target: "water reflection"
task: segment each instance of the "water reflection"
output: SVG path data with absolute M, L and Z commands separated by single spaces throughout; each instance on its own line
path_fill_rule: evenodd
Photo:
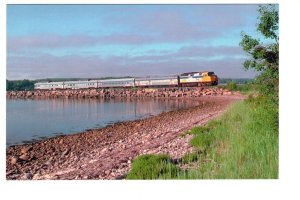
M 88 129 L 95 128 L 99 128 L 114 124 L 114 123 L 123 121 L 139 119 L 155 115 L 165 111 L 175 110 L 189 107 L 200 104 L 200 102 L 191 100 L 181 99 L 129 99 L 119 100 L 115 99 L 111 100 L 89 99 L 45 99 L 35 100 L 7 99 L 7 146 L 31 142 L 49 137 L 78 132 Z

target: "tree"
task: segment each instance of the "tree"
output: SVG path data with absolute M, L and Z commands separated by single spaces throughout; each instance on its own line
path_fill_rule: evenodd
M 34 82 L 29 80 L 23 79 L 25 80 L 16 80 L 12 81 L 6 80 L 6 90 L 9 91 L 20 91 L 33 90 L 34 88 Z
M 243 48 L 244 51 L 248 53 L 250 59 L 246 60 L 244 63 L 244 68 L 249 69 L 251 68 L 261 72 L 256 80 L 259 86 L 260 91 L 262 94 L 270 96 L 278 101 L 279 75 L 279 38 L 278 34 L 279 24 L 278 26 L 279 17 L 278 8 L 273 5 L 259 6 L 258 12 L 260 13 L 259 19 L 259 23 L 257 25 L 257 29 L 268 42 L 267 44 L 262 43 L 259 39 L 255 39 L 248 35 L 242 32 L 242 40 L 240 44 Z

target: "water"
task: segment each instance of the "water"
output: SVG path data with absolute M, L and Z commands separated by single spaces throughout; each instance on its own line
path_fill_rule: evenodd
M 112 100 L 106 101 L 95 99 L 43 99 L 39 100 L 7 99 L 6 112 L 6 146 L 28 143 L 39 140 L 59 135 L 75 133 L 83 131 L 87 129 L 98 128 L 104 127 L 118 122 L 145 118 L 151 116 L 167 111 L 190 107 L 198 104 L 201 102 L 190 100 L 179 99 L 169 100 L 156 100 L 152 99 L 140 100 Z

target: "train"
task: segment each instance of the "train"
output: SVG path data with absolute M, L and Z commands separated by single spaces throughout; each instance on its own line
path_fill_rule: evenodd
M 87 79 L 89 80 L 71 81 L 49 82 L 38 82 L 34 84 L 34 89 L 39 90 L 46 90 L 69 89 L 77 89 L 100 88 L 113 88 L 136 87 L 188 87 L 201 86 L 218 85 L 218 76 L 214 72 L 208 71 L 203 72 L 190 72 L 175 76 L 159 77 L 130 78 L 110 79 L 99 80 L 95 80 Z

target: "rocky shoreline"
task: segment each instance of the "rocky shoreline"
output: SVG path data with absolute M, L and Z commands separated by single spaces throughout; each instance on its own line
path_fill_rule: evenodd
M 197 97 L 215 95 L 229 95 L 233 93 L 226 89 L 214 87 L 171 87 L 169 88 L 123 88 L 91 89 L 69 90 L 45 90 L 23 91 L 9 91 L 5 94 L 7 98 L 69 98 L 102 98 L 106 99 L 115 98 L 131 98 L 158 97 L 168 98 L 177 97 Z
M 192 152 L 193 148 L 190 146 L 189 141 L 192 137 L 191 135 L 180 136 L 180 134 L 196 125 L 204 125 L 210 120 L 220 115 L 231 103 L 245 98 L 241 95 L 237 94 L 233 95 L 203 96 L 198 100 L 202 102 L 199 106 L 191 108 L 175 111 L 167 112 L 145 119 L 118 123 L 114 125 L 99 129 L 94 129 L 71 135 L 60 136 L 33 143 L 9 147 L 6 154 L 6 178 L 9 180 L 19 179 L 24 180 L 31 179 L 35 180 L 46 179 L 65 179 L 69 180 L 80 179 L 123 179 L 130 169 L 132 160 L 136 157 L 143 154 L 156 154 L 163 153 L 168 154 L 174 159 L 178 159 L 188 152 Z

